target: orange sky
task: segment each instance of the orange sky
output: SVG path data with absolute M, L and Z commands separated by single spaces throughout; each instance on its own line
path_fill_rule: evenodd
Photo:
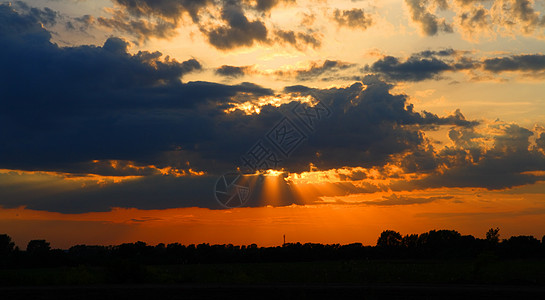
M 454 195 L 454 198 L 423 204 L 385 206 L 358 204 L 327 204 L 280 207 L 238 208 L 227 210 L 213 210 L 202 208 L 184 208 L 160 210 L 114 209 L 109 212 L 101 212 L 77 214 L 66 214 L 38 211 L 21 208 L 0 210 L 0 232 L 5 232 L 14 237 L 16 244 L 23 248 L 30 239 L 45 239 L 51 242 L 53 247 L 65 248 L 78 244 L 116 244 L 141 240 L 150 244 L 178 242 L 184 244 L 210 243 L 215 244 L 229 243 L 243 245 L 253 243 L 263 246 L 281 245 L 284 233 L 288 242 L 346 243 L 359 242 L 368 245 L 374 245 L 381 230 L 392 229 L 404 234 L 421 233 L 433 229 L 454 229 L 461 233 L 483 238 L 486 231 L 492 227 L 500 227 L 503 239 L 515 235 L 533 235 L 539 238 L 545 234 L 545 208 L 540 203 L 541 195 L 523 190 L 515 190 L 515 193 L 489 192 L 479 189 L 442 189 L 423 192 L 413 192 L 411 196 L 425 196 L 445 194 Z M 346 201 L 368 201 L 378 195 L 364 196 L 352 196 L 344 197 Z M 535 188 L 543 190 L 544 184 L 537 184 Z
M 0 4 L 0 24 L 14 24 L 7 29 L 0 27 L 0 79 L 6 81 L 0 101 L 0 234 L 8 233 L 23 250 L 30 239 L 47 239 L 53 247 L 66 248 L 76 244 L 118 244 L 123 242 L 240 244 L 281 245 L 284 233 L 288 242 L 351 243 L 374 245 L 381 231 L 391 229 L 405 234 L 420 233 L 435 229 L 452 229 L 481 238 L 490 227 L 500 227 L 503 239 L 513 235 L 533 235 L 541 239 L 545 231 L 545 3 L 531 0 L 463 1 L 459 0 L 431 1 L 394 0 L 344 1 L 299 0 L 123 1 L 26 0 Z M 248 158 L 253 146 L 268 140 L 270 147 L 248 176 L 265 177 L 250 206 L 224 210 L 214 198 L 214 183 L 220 175 L 242 169 L 241 157 Z M 292 149 L 269 136 L 285 120 L 299 138 Z M 279 165 L 262 167 L 272 154 L 282 159 Z M 316 119 L 305 119 L 295 108 L 317 113 Z

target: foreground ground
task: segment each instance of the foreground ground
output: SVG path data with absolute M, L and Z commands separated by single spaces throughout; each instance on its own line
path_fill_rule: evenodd
M 275 263 L 159 265 L 146 266 L 129 262 L 123 262 L 101 267 L 78 266 L 57 268 L 40 268 L 6 269 L 0 270 L 0 293 L 7 299 L 121 299 L 151 299 L 160 297 L 164 299 L 201 299 L 234 298 L 283 299 L 350 298 L 354 297 L 366 299 L 459 299 L 463 297 L 489 299 L 541 299 L 545 294 L 545 260 L 480 260 L 448 260 L 444 261 L 430 260 L 375 260 Z
M 0 288 L 3 299 L 35 299 L 39 300 L 60 299 L 99 299 L 103 300 L 116 299 L 355 299 L 488 299 L 542 299 L 545 294 L 545 287 L 516 286 L 478 285 L 110 285 L 104 286 L 93 286 L 20 287 Z

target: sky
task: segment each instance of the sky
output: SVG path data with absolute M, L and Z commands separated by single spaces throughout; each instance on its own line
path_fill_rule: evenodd
M 30 239 L 46 239 L 57 249 L 79 244 L 109 245 L 130 242 L 197 244 L 201 243 L 273 246 L 286 242 L 351 243 L 375 244 L 380 232 L 389 228 L 404 235 L 438 229 L 451 229 L 483 238 L 488 228 L 499 227 L 501 236 L 532 235 L 541 238 L 545 233 L 545 1 L 541 0 L 192 0 L 29 0 L 0 3 L 0 233 L 8 233 L 23 250 Z

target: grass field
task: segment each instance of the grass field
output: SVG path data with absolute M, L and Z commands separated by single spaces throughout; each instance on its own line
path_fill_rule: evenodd
M 123 261 L 103 267 L 78 266 L 74 267 L 5 269 L 0 270 L 0 286 L 36 286 L 121 284 L 232 284 L 251 285 L 284 284 L 459 284 L 523 285 L 528 286 L 545 286 L 545 260 L 497 260 L 493 261 L 481 260 L 474 261 L 456 260 L 437 261 L 427 260 L 412 261 L 408 260 L 359 260 L 355 261 L 332 261 L 280 263 L 207 264 L 167 265 L 142 265 Z

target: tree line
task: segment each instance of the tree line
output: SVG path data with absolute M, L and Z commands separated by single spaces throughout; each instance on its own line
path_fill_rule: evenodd
M 149 245 L 144 242 L 126 243 L 113 246 L 83 245 L 75 245 L 66 250 L 52 249 L 46 240 L 31 240 L 24 251 L 15 246 L 10 236 L 6 234 L 0 235 L 0 267 L 43 267 L 89 265 L 103 266 L 123 262 L 143 264 L 174 264 L 219 263 L 278 262 L 367 259 L 476 259 L 545 258 L 545 236 L 540 240 L 532 236 L 513 236 L 507 239 L 500 239 L 499 228 L 492 228 L 486 234 L 486 239 L 476 238 L 470 235 L 462 235 L 454 230 L 433 230 L 420 234 L 410 234 L 403 236 L 398 232 L 391 230 L 386 230 L 381 233 L 375 246 L 366 246 L 360 243 L 345 244 L 289 243 L 274 247 L 259 247 L 255 244 L 238 246 L 230 244 L 212 245 L 206 243 L 195 245 L 183 245 L 179 243 Z

